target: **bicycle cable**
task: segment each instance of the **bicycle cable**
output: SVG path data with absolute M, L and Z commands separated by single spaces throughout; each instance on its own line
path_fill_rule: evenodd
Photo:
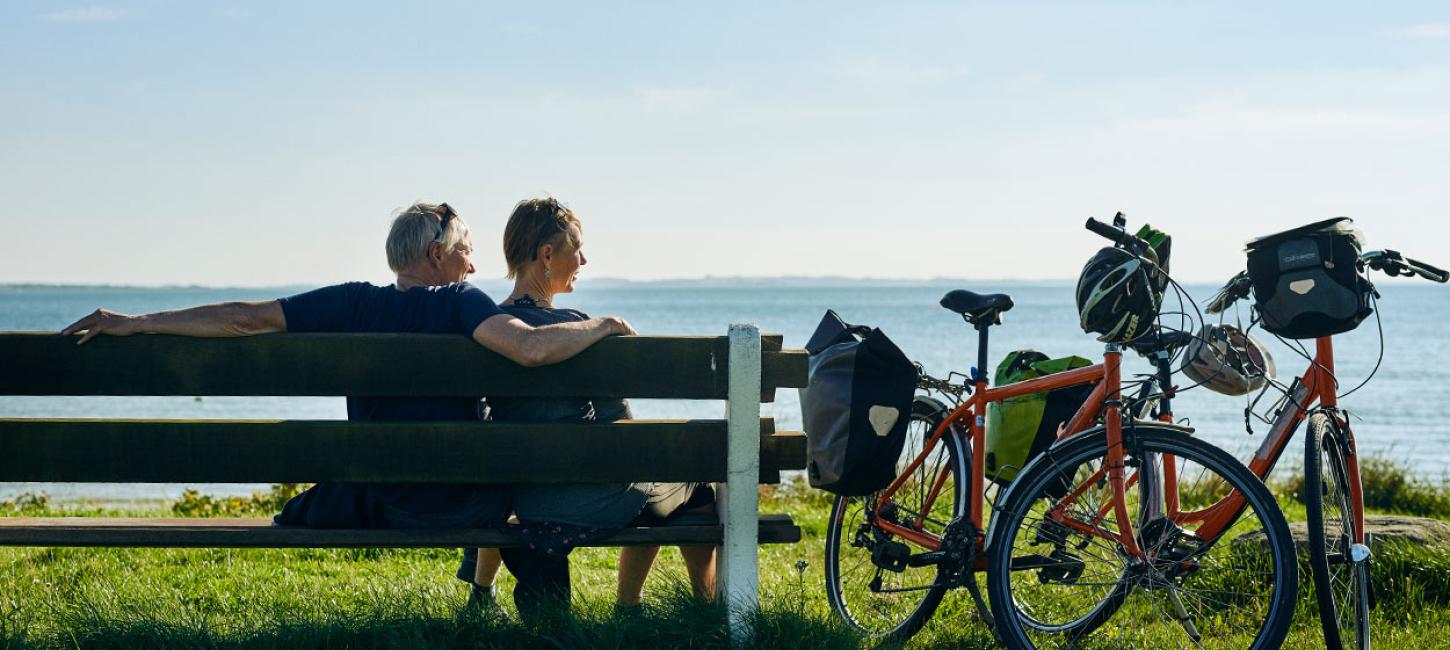
M 1217 349 L 1210 345 L 1198 333 L 1206 322 L 1202 312 L 1184 287 L 1169 275 L 1168 280 L 1175 293 L 1175 297 L 1179 302 L 1179 311 L 1166 313 L 1182 316 L 1181 325 L 1187 325 L 1189 329 L 1175 330 L 1186 334 L 1207 347 L 1220 361 L 1224 360 Z M 1181 346 L 1174 350 L 1173 355 L 1170 359 L 1170 379 L 1185 372 L 1181 359 L 1187 352 L 1188 346 Z M 1217 373 L 1185 387 L 1172 389 L 1175 394 L 1202 386 L 1217 377 Z M 1190 314 L 1183 307 L 1184 303 L 1193 307 L 1194 312 Z
M 1385 347 L 1384 340 L 1382 323 L 1377 303 L 1378 298 L 1375 292 L 1371 291 L 1369 295 L 1371 305 L 1375 318 L 1378 332 L 1379 350 L 1376 362 L 1373 368 L 1367 377 L 1358 385 L 1346 392 L 1338 395 L 1338 398 L 1341 399 L 1350 395 L 1362 388 L 1375 376 L 1380 368 L 1383 360 Z
M 1276 334 L 1274 336 L 1302 358 L 1308 361 L 1312 368 L 1316 368 L 1329 375 L 1336 391 L 1338 390 L 1340 383 L 1336 374 L 1327 367 L 1318 361 L 1315 356 L 1310 354 L 1302 341 L 1297 339 L 1287 339 Z

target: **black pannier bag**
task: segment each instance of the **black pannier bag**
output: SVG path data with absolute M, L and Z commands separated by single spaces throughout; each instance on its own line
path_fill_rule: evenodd
M 1372 312 L 1369 302 L 1370 284 L 1358 273 L 1358 260 L 1361 250 L 1360 234 L 1352 228 L 1350 218 L 1340 217 L 1303 226 L 1251 241 L 1247 244 L 1248 271 L 1253 284 L 1257 312 L 1261 326 L 1268 332 L 1287 338 L 1306 339 L 1332 335 L 1351 330 Z
M 897 462 L 905 440 L 918 373 L 914 365 L 880 329 L 847 324 L 833 311 L 827 311 L 805 348 L 809 354 L 809 384 L 800 391 L 803 425 L 808 441 L 808 478 L 811 486 L 845 496 L 861 496 L 883 489 L 895 478 Z

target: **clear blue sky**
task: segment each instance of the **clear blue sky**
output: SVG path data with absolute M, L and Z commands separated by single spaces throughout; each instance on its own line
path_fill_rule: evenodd
M 587 275 L 642 279 L 728 275 L 837 275 L 885 277 L 1070 278 L 1098 245 L 1080 222 L 1121 209 L 1175 234 L 1175 271 L 1188 280 L 1217 280 L 1240 267 L 1243 239 L 1336 214 L 1354 216 L 1373 245 L 1450 260 L 1450 7 L 1442 3 L 571 3 L 380 3 L 70 2 L 9 0 L 0 12 L 0 282 L 264 285 L 388 278 L 382 247 L 390 212 L 417 199 L 451 202 L 473 226 L 480 277 L 502 276 L 498 237 L 513 202 L 547 192 L 572 204 L 585 222 Z

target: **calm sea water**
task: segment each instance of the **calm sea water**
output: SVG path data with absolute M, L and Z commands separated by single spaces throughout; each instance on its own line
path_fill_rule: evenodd
M 1003 326 L 992 329 L 991 356 L 993 364 L 1010 350 L 1031 347 L 1055 356 L 1075 354 L 1097 360 L 1103 347 L 1078 329 L 1069 283 L 960 282 L 883 286 L 796 286 L 786 283 L 696 287 L 637 285 L 625 287 L 584 287 L 558 302 L 597 315 L 622 315 L 644 334 L 722 335 L 731 322 L 754 322 L 765 332 L 784 334 L 787 347 L 802 347 L 827 307 L 835 309 L 848 321 L 879 326 L 933 375 L 966 368 L 974 361 L 975 335 L 959 318 L 936 305 L 942 294 L 952 288 L 1011 293 L 1016 303 Z M 1422 282 L 1382 280 L 1383 363 L 1371 382 L 1344 402 L 1356 416 L 1356 433 L 1363 451 L 1387 455 L 1408 464 L 1417 474 L 1437 480 L 1450 474 L 1450 343 L 1450 288 Z M 0 417 L 259 418 L 344 419 L 342 398 L 250 397 L 0 397 Z M 268 299 L 293 292 L 285 289 L 127 288 L 46 288 L 0 287 L 0 331 L 55 331 L 98 306 L 139 313 L 226 300 Z M 1245 399 L 1222 396 L 1201 389 L 1187 392 L 1174 406 L 1178 414 L 1191 420 L 1200 435 L 1247 458 L 1268 427 L 1256 421 L 1252 436 L 1244 430 Z M 44 491 L 59 499 L 175 498 L 185 486 L 216 494 L 246 494 L 260 485 L 196 485 L 38 484 L 0 483 L 0 500 L 27 491 Z M 1357 330 L 1336 339 L 1338 370 L 1344 390 L 1360 383 L 1373 370 L 1380 350 L 1378 329 L 1372 319 Z M 719 402 L 636 400 L 635 411 L 642 418 L 721 417 Z M 799 405 L 794 391 L 781 391 L 776 403 L 762 406 L 783 430 L 800 428 Z M 1308 362 L 1278 341 L 1268 340 L 1283 379 L 1303 371 Z M 1303 459 L 1298 437 L 1280 465 L 1296 465 Z M 1125 366 L 1130 372 L 1149 372 L 1147 363 L 1132 357 Z M 1191 286 L 1187 289 L 1202 301 L 1213 287 Z M 503 287 L 484 284 L 491 295 L 502 296 Z

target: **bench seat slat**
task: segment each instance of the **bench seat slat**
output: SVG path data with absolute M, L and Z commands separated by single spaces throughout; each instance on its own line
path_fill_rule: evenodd
M 37 332 L 0 332 L 0 395 L 93 395 L 372 396 L 451 395 L 544 396 L 577 395 L 615 398 L 724 399 L 728 380 L 726 337 L 610 337 L 565 362 L 536 368 L 524 368 L 460 335 L 296 333 L 213 339 L 155 335 L 98 338 L 80 347 L 74 343 L 79 337 Z M 763 340 L 762 397 L 770 401 L 777 387 L 805 386 L 807 361 L 804 350 L 781 350 L 779 335 Z
M 487 529 L 426 530 L 316 529 L 272 526 L 269 518 L 214 519 L 210 518 L 120 518 L 18 517 L 0 519 L 0 546 L 87 547 L 316 548 L 345 547 L 404 547 L 435 548 L 476 546 L 487 547 L 515 547 L 520 543 L 502 531 Z M 723 533 L 720 525 L 701 524 L 698 519 L 689 523 L 625 529 L 613 537 L 596 541 L 592 546 L 610 546 L 720 543 Z M 761 515 L 760 520 L 760 543 L 798 543 L 802 534 L 789 515 Z
M 647 481 L 720 481 L 725 479 L 725 420 L 642 420 L 601 423 L 421 422 L 0 419 L 0 475 L 5 481 L 44 482 L 265 483 L 304 482 L 441 483 L 556 483 Z M 779 471 L 805 468 L 804 435 L 793 432 L 774 433 L 774 422 L 762 419 L 762 478 L 778 480 Z

